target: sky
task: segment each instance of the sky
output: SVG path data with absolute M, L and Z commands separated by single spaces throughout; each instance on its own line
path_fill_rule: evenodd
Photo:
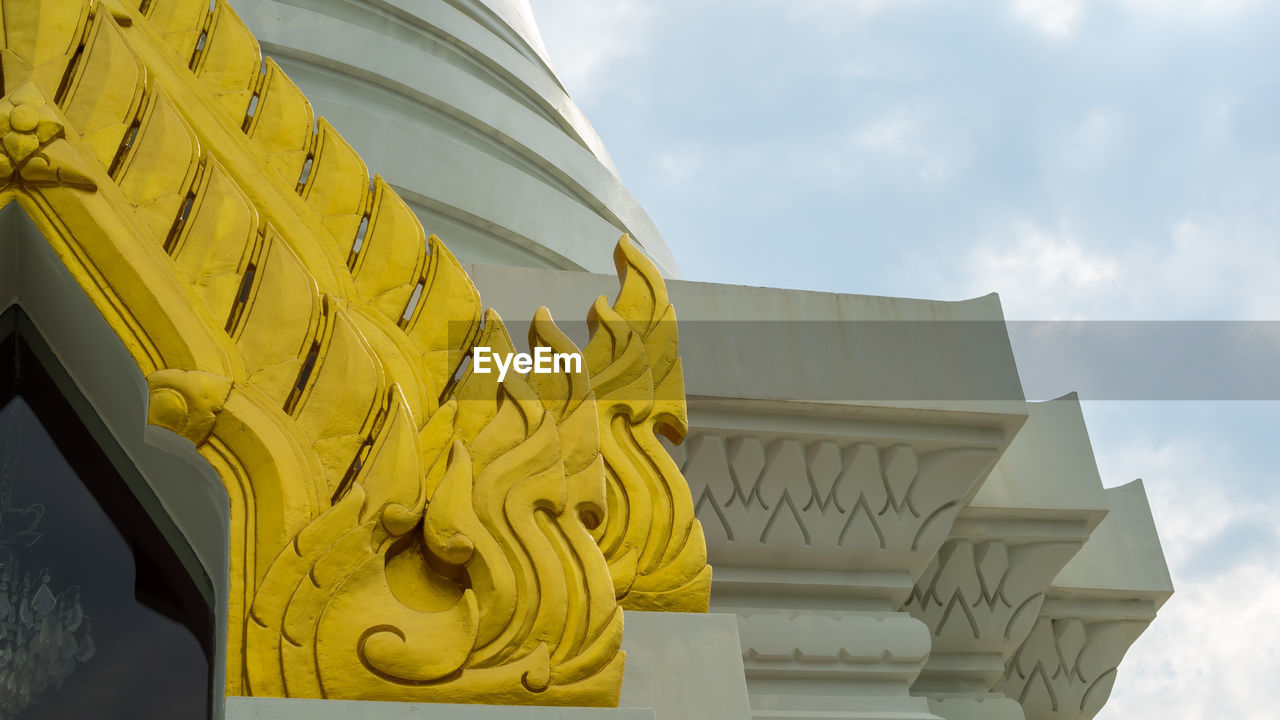
M 662 232 L 688 280 L 957 301 L 998 291 L 1006 317 L 1014 320 L 1280 321 L 1280 7 L 1280 3 L 1251 0 L 1024 0 L 960 3 L 919 0 L 531 1 L 554 67 L 606 144 L 623 180 Z M 1188 398 L 1173 386 L 1145 401 L 1081 396 L 1099 468 L 1107 487 L 1144 478 L 1177 592 L 1122 663 L 1115 691 L 1099 718 L 1273 718 L 1280 696 L 1280 446 L 1280 402 Z M 1068 377 L 1061 388 L 1038 382 L 1036 401 L 1074 390 Z M 1028 340 L 1015 338 L 1015 356 L 1029 358 Z

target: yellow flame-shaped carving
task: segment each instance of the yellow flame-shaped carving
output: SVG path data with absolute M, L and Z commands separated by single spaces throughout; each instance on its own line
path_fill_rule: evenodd
M 588 319 L 593 333 L 584 353 L 596 398 L 608 489 L 606 520 L 593 531 L 608 561 L 617 597 L 625 609 L 706 612 L 709 601 L 711 570 L 707 564 L 705 542 L 686 481 L 658 439 L 659 432 L 676 444 L 684 438 L 688 425 L 675 313 L 658 270 L 624 235 L 613 255 L 623 285 L 612 307 L 601 297 L 594 303 Z

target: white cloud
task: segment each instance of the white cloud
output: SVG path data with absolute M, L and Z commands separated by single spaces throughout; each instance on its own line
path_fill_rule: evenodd
M 1121 665 L 1113 694 L 1097 720 L 1168 717 L 1180 720 L 1215 720 L 1226 717 L 1250 720 L 1275 718 L 1274 675 L 1280 664 L 1280 556 L 1271 548 L 1253 548 L 1213 542 L 1233 528 L 1249 526 L 1273 527 L 1273 510 L 1246 494 L 1229 492 L 1228 484 L 1212 480 L 1232 471 L 1230 458 L 1215 457 L 1211 448 L 1184 441 L 1171 444 L 1133 443 L 1109 451 L 1099 447 L 1098 460 L 1102 474 L 1118 481 L 1143 476 L 1166 557 L 1171 568 L 1176 592 L 1146 633 L 1136 642 Z M 1208 573 L 1191 571 L 1192 559 L 1205 559 L 1205 552 L 1216 553 L 1209 559 L 1221 569 Z
M 1280 296 L 1275 291 L 1276 278 L 1280 276 L 1280 232 L 1275 228 L 1255 228 L 1243 223 L 1224 223 L 1216 226 L 1191 220 L 1184 220 L 1173 227 L 1174 246 L 1164 278 L 1171 288 L 1179 284 L 1198 285 L 1196 295 L 1217 297 L 1239 308 L 1239 319 L 1280 320 Z
M 1124 122 L 1119 113 L 1099 108 L 1095 108 L 1086 112 L 1068 132 L 1060 150 L 1060 162 L 1064 167 L 1076 170 L 1096 170 L 1104 168 L 1111 164 L 1126 139 L 1124 132 Z
M 1082 0 L 1013 0 L 1010 9 L 1012 16 L 1017 20 L 1023 22 L 1044 35 L 1057 39 L 1067 38 L 1075 34 L 1083 19 L 1084 8 Z
M 610 67 L 631 57 L 641 55 L 648 49 L 652 34 L 658 20 L 654 4 L 635 0 L 611 0 L 607 2 L 582 2 L 578 0 L 533 0 L 537 21 L 557 75 L 569 92 L 581 105 L 608 73 Z
M 1139 257 L 1147 266 L 1146 289 L 1157 293 L 1186 317 L 1194 317 L 1197 308 L 1206 308 L 1212 315 L 1210 319 L 1280 320 L 1280 298 L 1274 290 L 1276 277 L 1280 277 L 1280 230 L 1240 220 L 1218 221 L 1182 219 L 1170 229 L 1168 246 L 1148 251 Z
M 1069 230 L 1052 231 L 1028 220 L 1013 221 L 1006 230 L 971 250 L 959 295 L 969 297 L 999 291 L 1006 318 L 1034 320 L 1086 319 L 1091 320 L 1280 320 L 1280 296 L 1274 290 L 1275 278 L 1280 276 L 1280 231 L 1261 222 L 1238 220 L 1178 220 L 1159 241 L 1113 243 L 1107 250 L 1092 249 L 1098 242 L 1087 243 Z
M 823 27 L 827 27 L 834 23 L 838 25 L 845 21 L 862 22 L 892 11 L 901 11 L 913 5 L 921 4 L 924 0 L 765 0 L 764 5 L 777 7 L 788 13 L 821 21 Z
M 909 147 L 909 142 L 916 129 L 914 119 L 902 114 L 895 114 L 877 120 L 855 131 L 851 139 L 854 144 L 863 148 L 875 150 L 901 151 Z
M 1186 24 L 1237 20 L 1243 15 L 1258 8 L 1262 4 L 1257 0 L 1120 0 L 1119 5 L 1142 20 Z M 1057 40 L 1068 39 L 1075 36 L 1082 26 L 1091 5 L 1104 6 L 1104 0 L 1011 0 L 1009 11 L 1013 18 L 1045 36 Z M 1105 0 L 1108 4 L 1114 0 Z
M 677 184 L 685 183 L 695 177 L 702 168 L 702 157 L 700 152 L 695 149 L 681 149 L 661 153 L 654 159 L 659 169 L 668 183 Z
M 1007 317 L 1042 320 L 1077 319 L 1116 284 L 1119 264 L 1116 258 L 1107 254 L 1088 250 L 1067 232 L 1052 233 L 1031 222 L 1019 221 L 1014 225 L 1011 243 L 1007 240 L 1001 245 L 981 245 L 970 254 L 970 296 L 995 290 L 1001 294 L 1003 307 Z
M 1177 592 L 1143 636 L 1135 644 L 1120 667 L 1114 692 L 1097 720 L 1126 720 L 1132 718 L 1176 718 L 1180 720 L 1217 720 L 1227 718 L 1246 720 L 1274 720 L 1277 697 L 1274 690 L 1276 669 L 1280 664 L 1280 562 L 1272 561 L 1242 565 L 1209 581 L 1176 583 Z
M 1099 471 L 1108 486 L 1124 484 L 1136 478 L 1143 478 L 1167 560 L 1175 569 L 1184 567 L 1199 548 L 1231 526 L 1242 522 L 1269 519 L 1269 509 L 1249 501 L 1247 497 L 1232 496 L 1226 483 L 1205 483 L 1204 478 L 1220 477 L 1232 467 L 1229 459 L 1216 457 L 1212 449 L 1180 434 L 1175 440 L 1156 440 L 1141 437 L 1129 440 L 1117 437 L 1103 438 L 1095 449 Z M 1198 403 L 1179 403 L 1179 409 L 1194 411 Z M 1088 411 L 1106 413 L 1110 408 L 1087 407 Z
M 1156 19 L 1201 22 L 1207 20 L 1233 20 L 1263 5 L 1259 0 L 1121 0 L 1121 5 L 1133 12 Z
M 813 156 L 822 159 L 815 167 L 833 167 L 831 177 L 838 180 L 864 171 L 878 160 L 882 163 L 876 173 L 881 176 L 905 173 L 909 182 L 922 181 L 933 183 L 945 181 L 952 177 L 963 153 L 961 148 L 944 123 L 933 119 L 936 114 L 931 108 L 899 107 L 886 112 L 857 127 L 833 143 L 824 138 L 806 154 L 806 161 Z M 810 170 L 806 167 L 801 174 L 809 174 Z

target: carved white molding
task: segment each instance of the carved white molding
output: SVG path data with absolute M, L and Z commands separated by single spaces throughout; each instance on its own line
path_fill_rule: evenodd
M 946 720 L 1024 720 L 1022 705 L 995 687 L 1004 674 L 1007 661 L 1035 626 L 1050 582 L 1085 541 L 1087 529 L 1072 541 L 1061 540 L 1062 523 L 1012 517 L 1003 521 L 964 525 L 958 523 L 952 534 L 980 526 L 988 535 L 954 537 L 946 542 L 913 590 L 905 609 L 929 628 L 932 652 L 911 690 L 913 695 L 928 698 L 930 710 Z M 1026 541 L 1028 535 L 1042 539 Z
M 939 720 L 928 709 L 927 699 L 910 697 L 908 689 L 928 656 L 930 645 L 927 627 L 901 612 L 830 612 L 762 608 L 758 610 L 738 610 L 738 621 L 753 717 L 780 720 L 860 718 L 900 718 L 904 720 Z
M 682 464 L 707 538 L 709 555 L 718 565 L 846 571 L 890 571 L 918 575 L 945 540 L 964 502 L 995 460 L 996 450 L 982 447 L 952 447 L 923 452 L 904 442 L 879 445 L 869 442 L 803 441 L 791 438 L 769 439 L 743 434 L 732 436 L 695 431 L 687 442 Z
M 1005 675 L 997 686 L 997 690 L 1017 700 L 1023 707 L 1027 720 L 1089 720 L 1099 712 L 1109 697 L 1117 676 L 1117 669 L 1126 651 L 1150 623 L 1150 618 L 1143 620 L 1100 619 L 1091 621 L 1081 617 L 1053 617 L 1040 616 L 1029 636 L 1010 661 Z
M 759 424 L 752 428 L 698 427 L 696 413 L 689 439 L 671 451 L 689 482 L 714 569 L 712 607 L 737 614 L 753 717 L 782 720 L 890 717 L 917 720 L 938 720 L 926 699 L 909 693 L 928 656 L 931 644 L 928 626 L 901 610 L 912 588 L 950 532 L 954 520 L 990 470 L 1003 447 L 1006 434 L 988 427 L 956 430 L 936 422 L 932 425 L 861 419 L 850 434 L 813 435 L 791 415 L 738 417 L 739 425 Z
M 831 678 L 865 678 L 872 676 L 884 681 L 908 682 L 916 676 L 929 654 L 930 644 L 927 628 L 901 613 L 826 614 L 810 612 L 761 610 L 739 612 L 739 633 L 742 641 L 744 665 L 749 671 L 780 676 L 785 673 L 794 678 L 826 679 Z
M 1079 548 L 1079 543 L 1059 542 L 1037 542 L 1013 544 L 997 539 L 978 540 L 960 539 L 947 542 L 917 584 L 906 607 L 909 612 L 928 626 L 933 636 L 932 646 L 935 657 L 947 655 L 947 660 L 935 662 L 936 674 L 952 682 L 957 678 L 980 681 L 984 692 L 998 680 L 1004 669 L 1004 659 L 1018 647 L 1036 622 L 1048 585 Z
M 1063 606 L 1050 598 L 1051 588 L 1111 511 L 1096 468 L 1078 402 L 1071 395 L 1053 401 L 1031 404 L 1028 422 L 992 471 L 985 485 L 954 522 L 951 535 L 914 588 L 906 609 L 931 629 L 932 653 L 911 691 L 915 695 L 929 697 L 931 710 L 948 720 L 1033 717 L 1022 699 L 1043 691 L 1055 708 L 1074 689 L 1067 680 L 1073 666 L 1057 664 L 1045 675 L 1049 655 L 1062 649 L 1076 659 L 1083 644 L 1073 642 L 1084 626 L 1066 619 L 1058 625 L 1066 644 L 1045 646 L 1046 638 L 1055 639 L 1052 620 Z M 1045 681 L 1056 672 L 1065 684 L 1059 688 Z M 1082 694 L 1106 672 L 1104 668 L 1079 690 Z
M 1095 530 L 1084 547 L 1054 579 L 1030 635 L 1008 661 L 1005 673 L 993 689 L 1020 702 L 1027 720 L 1091 720 L 1103 706 L 1120 674 L 1118 668 L 1126 652 L 1152 621 L 1173 590 L 1141 480 L 1105 491 L 1111 513 Z

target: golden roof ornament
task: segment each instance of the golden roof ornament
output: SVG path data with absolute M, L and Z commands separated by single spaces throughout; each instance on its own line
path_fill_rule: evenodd
M 501 319 L 484 306 L 462 267 L 381 177 L 370 177 L 362 161 L 260 48 L 225 0 L 152 0 L 148 3 L 0 0 L 5 88 L 1 205 L 18 201 L 130 352 L 152 389 L 149 420 L 191 440 L 223 480 L 231 506 L 227 695 L 566 705 L 616 706 L 622 675 L 623 608 L 706 611 L 710 583 L 704 544 L 686 484 L 655 435 L 680 439 L 687 426 L 673 311 L 657 268 L 624 237 L 615 253 L 623 287 L 615 304 L 596 302 L 586 367 L 553 374 L 458 374 L 473 347 L 515 350 Z M 543 309 L 534 317 L 529 346 L 577 352 Z
M 28 82 L 0 101 L 0 184 L 6 185 L 15 182 L 31 185 L 52 185 L 61 184 L 88 190 L 94 190 L 96 185 L 83 168 L 79 158 L 63 138 L 63 123 L 35 84 Z

